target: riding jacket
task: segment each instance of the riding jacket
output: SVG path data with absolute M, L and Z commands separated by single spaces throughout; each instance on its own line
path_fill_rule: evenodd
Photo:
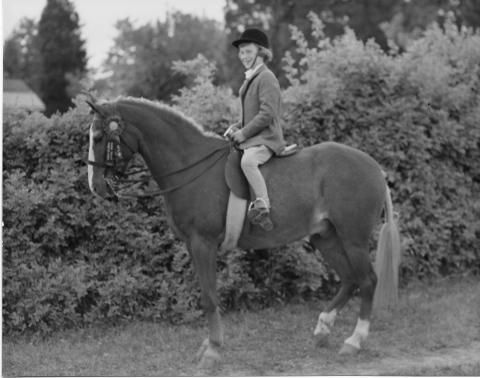
M 241 127 L 241 131 L 246 140 L 238 146 L 242 149 L 260 145 L 264 145 L 268 147 L 277 155 L 285 149 L 285 142 L 281 126 L 281 93 L 278 81 L 274 74 L 263 64 L 250 79 L 246 80 L 241 87 L 239 93 L 242 100 Z

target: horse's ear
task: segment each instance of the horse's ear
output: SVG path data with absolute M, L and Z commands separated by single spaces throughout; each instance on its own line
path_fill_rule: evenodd
M 91 102 L 96 103 L 98 102 L 96 97 L 90 92 L 87 90 L 83 89 L 79 91 L 81 92 L 80 93 L 87 97 L 90 101 Z
M 85 101 L 95 113 L 99 114 L 101 117 L 105 117 L 105 115 L 100 105 L 97 104 L 89 100 L 85 100 Z
M 88 98 L 84 100 L 90 107 L 93 111 L 103 117 L 105 117 L 100 105 L 97 104 L 98 102 L 96 97 L 92 95 L 89 91 L 85 90 L 81 90 L 80 93 L 86 96 Z

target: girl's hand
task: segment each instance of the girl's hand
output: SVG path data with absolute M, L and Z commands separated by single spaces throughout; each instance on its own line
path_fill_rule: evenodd
M 231 139 L 233 133 L 237 131 L 238 131 L 237 123 L 233 124 L 234 125 L 229 126 L 223 135 L 224 135 L 224 137 Z
M 231 135 L 231 139 L 236 143 L 239 144 L 245 141 L 246 139 L 241 131 L 242 130 L 239 130 L 235 132 Z

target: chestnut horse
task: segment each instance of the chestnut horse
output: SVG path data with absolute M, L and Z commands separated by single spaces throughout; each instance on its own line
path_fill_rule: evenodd
M 399 236 L 393 213 L 391 197 L 382 170 L 370 156 L 356 149 L 332 142 L 322 143 L 305 148 L 291 157 L 272 160 L 261 168 L 267 183 L 272 204 L 271 217 L 275 228 L 268 232 L 256 226 L 237 227 L 239 239 L 225 244 L 227 209 L 237 209 L 232 218 L 245 221 L 246 202 L 232 195 L 225 182 L 224 169 L 231 143 L 217 135 L 206 131 L 192 120 L 168 106 L 142 99 L 120 98 L 114 101 L 98 103 L 91 98 L 88 102 L 95 114 L 90 129 L 90 141 L 88 175 L 91 192 L 106 198 L 111 190 L 105 178 L 118 170 L 123 170 L 135 152 L 141 155 L 162 192 L 170 226 L 185 243 L 192 258 L 202 291 L 202 301 L 210 331 L 199 352 L 200 367 L 209 367 L 220 359 L 220 349 L 223 343 L 223 332 L 216 286 L 216 255 L 220 245 L 248 249 L 266 249 L 309 237 L 309 244 L 318 249 L 340 278 L 341 288 L 333 300 L 319 316 L 314 335 L 321 344 L 328 337 L 338 313 L 357 290 L 361 300 L 359 315 L 353 334 L 345 340 L 340 352 L 345 354 L 357 352 L 368 335 L 372 307 L 387 308 L 395 304 L 397 299 L 398 269 L 400 254 Z M 386 221 L 380 233 L 376 258 L 376 269 L 372 266 L 369 255 L 369 239 L 381 216 L 384 208 Z

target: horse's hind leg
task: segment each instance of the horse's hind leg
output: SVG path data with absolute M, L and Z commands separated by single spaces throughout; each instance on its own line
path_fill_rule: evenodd
M 310 239 L 311 244 L 321 252 L 326 261 L 335 271 L 338 275 L 341 281 L 341 288 L 335 297 L 328 305 L 325 310 L 320 313 L 317 325 L 314 331 L 314 335 L 317 341 L 317 346 L 323 346 L 328 344 L 328 338 L 334 323 L 336 317 L 339 312 L 345 305 L 351 297 L 356 288 L 355 284 L 351 279 L 351 268 L 341 242 L 333 226 L 328 222 L 327 227 L 320 233 L 313 235 Z
M 352 271 L 352 277 L 358 285 L 359 289 L 359 295 L 361 299 L 361 304 L 359 316 L 355 329 L 352 335 L 346 339 L 344 345 L 340 351 L 341 354 L 351 354 L 359 351 L 362 343 L 368 337 L 374 292 L 376 287 L 377 279 L 372 265 L 369 256 L 367 243 L 363 246 L 346 243 L 345 248 L 347 253 L 348 259 L 354 269 Z
M 214 242 L 210 242 L 204 238 L 198 236 L 194 236 L 188 245 L 190 250 L 198 277 L 202 293 L 202 301 L 209 327 L 209 336 L 203 343 L 198 353 L 200 361 L 200 368 L 210 368 L 216 363 L 220 361 L 219 349 L 223 344 L 223 330 L 219 308 L 219 303 L 216 288 L 216 247 Z

